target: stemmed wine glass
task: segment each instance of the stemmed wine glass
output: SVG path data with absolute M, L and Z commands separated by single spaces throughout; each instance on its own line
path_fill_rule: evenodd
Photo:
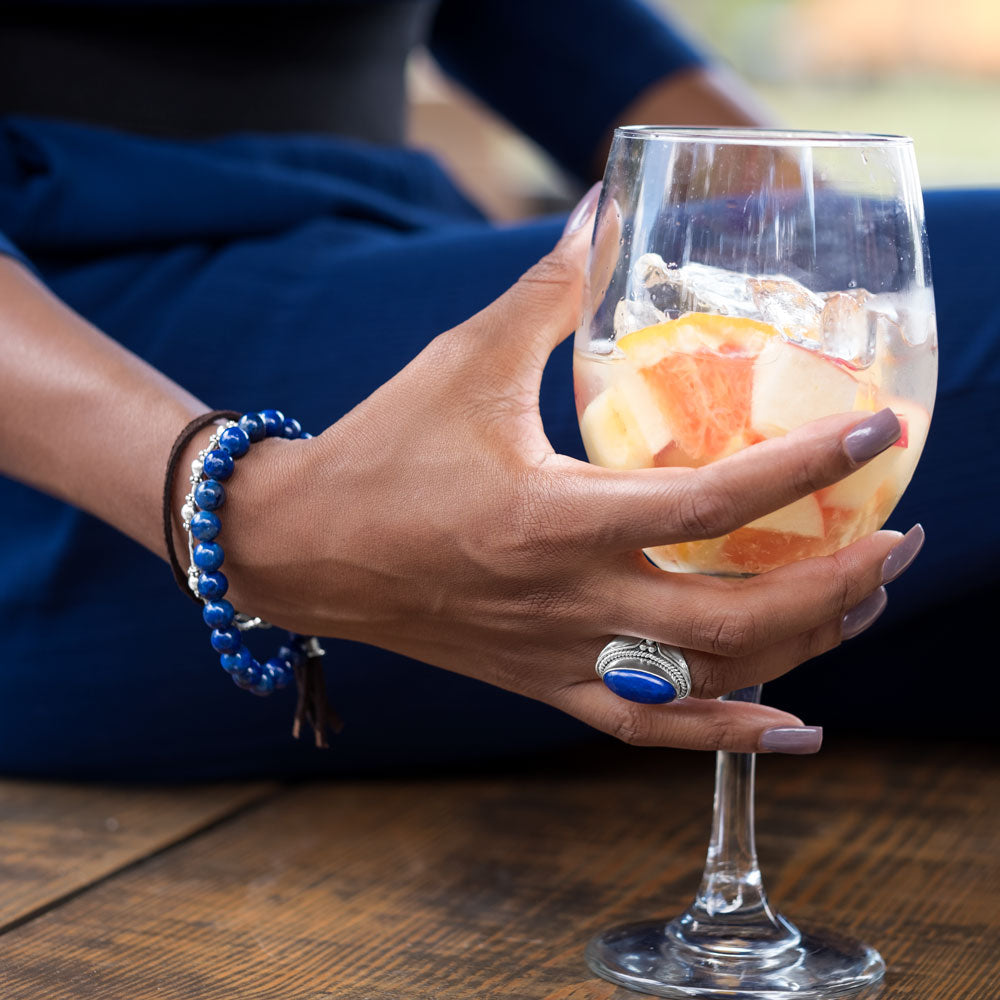
M 904 429 L 900 442 L 848 477 L 723 537 L 648 549 L 646 555 L 665 571 L 740 576 L 761 573 L 802 558 L 828 554 L 881 527 L 910 480 L 927 434 L 936 384 L 936 328 L 921 197 L 911 140 L 903 137 L 832 133 L 640 126 L 616 129 L 599 203 L 582 322 L 576 336 L 575 379 L 581 430 L 591 462 L 613 468 L 700 466 L 824 416 L 855 410 L 862 416 L 891 406 Z M 865 992 L 883 977 L 884 963 L 874 948 L 833 934 L 802 932 L 769 907 L 753 842 L 754 754 L 717 754 L 714 817 L 706 867 L 694 903 L 677 918 L 609 929 L 590 942 L 585 957 L 596 974 L 636 991 L 666 997 L 767 998 L 843 997 Z M 758 702 L 760 686 L 733 692 L 727 698 Z

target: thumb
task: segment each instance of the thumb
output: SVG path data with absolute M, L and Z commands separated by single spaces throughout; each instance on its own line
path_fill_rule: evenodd
M 587 192 L 571 213 L 562 236 L 552 251 L 532 267 L 506 292 L 469 322 L 479 327 L 488 342 L 499 347 L 506 362 L 505 367 L 534 372 L 540 380 L 541 370 L 550 353 L 576 326 L 580 319 L 587 255 L 601 188 L 598 182 Z

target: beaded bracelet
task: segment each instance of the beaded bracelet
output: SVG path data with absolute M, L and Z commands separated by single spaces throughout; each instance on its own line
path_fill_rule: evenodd
M 321 665 L 324 653 L 317 638 L 288 633 L 287 641 L 274 656 L 261 664 L 243 642 L 242 632 L 272 626 L 262 619 L 237 612 L 225 597 L 230 583 L 221 569 L 225 556 L 217 537 L 222 527 L 218 512 L 226 501 L 224 482 L 234 473 L 235 463 L 249 452 L 251 444 L 269 437 L 308 439 L 313 435 L 303 431 L 299 422 L 273 409 L 243 414 L 237 421 L 229 420 L 214 430 L 205 449 L 191 462 L 190 488 L 180 512 L 187 538 L 190 561 L 187 576 L 188 589 L 202 602 L 202 618 L 211 631 L 211 646 L 220 657 L 220 662 L 237 686 L 263 697 L 286 687 L 294 676 L 298 684 L 299 701 L 292 733 L 298 737 L 304 717 L 312 723 L 318 746 L 326 746 L 325 731 L 331 711 L 326 701 Z M 340 724 L 333 716 L 334 729 Z

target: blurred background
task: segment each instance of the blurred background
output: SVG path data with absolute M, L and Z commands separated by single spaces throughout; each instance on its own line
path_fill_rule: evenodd
M 647 0 L 746 80 L 774 116 L 788 127 L 900 133 L 913 136 L 924 187 L 1000 185 L 1000 0 Z M 511 220 L 570 206 L 580 192 L 579 184 L 562 173 L 540 150 L 442 76 L 426 53 L 415 54 L 409 68 L 412 143 L 436 151 L 469 194 L 496 219 Z

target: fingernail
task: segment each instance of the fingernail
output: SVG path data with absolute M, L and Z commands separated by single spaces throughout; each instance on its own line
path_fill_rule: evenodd
M 843 441 L 844 450 L 852 463 L 857 466 L 873 458 L 895 442 L 900 437 L 901 427 L 898 419 L 892 409 L 884 408 L 856 426 L 846 435 Z
M 922 526 L 918 523 L 911 528 L 888 554 L 882 565 L 882 584 L 887 584 L 897 579 L 913 562 L 923 546 L 925 539 L 925 534 Z
M 870 595 L 845 614 L 842 619 L 842 639 L 847 640 L 855 637 L 864 631 L 874 623 L 884 611 L 887 604 L 887 593 L 884 586 Z
M 589 189 L 570 214 L 563 232 L 564 236 L 574 232 L 581 228 L 589 219 L 595 210 L 603 183 L 597 182 Z
M 764 751 L 800 755 L 816 753 L 821 747 L 823 735 L 823 727 L 778 727 L 765 730 L 762 734 L 759 741 L 759 750 Z

